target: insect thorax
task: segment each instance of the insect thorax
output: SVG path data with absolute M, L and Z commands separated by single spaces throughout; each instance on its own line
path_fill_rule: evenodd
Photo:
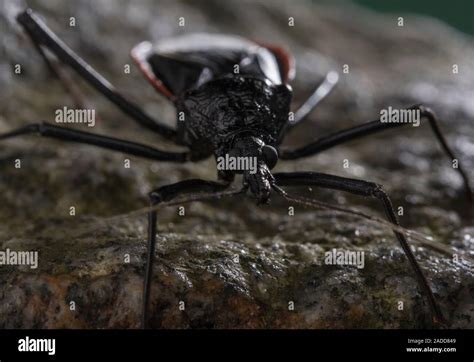
M 211 154 L 221 155 L 228 151 L 229 144 L 235 135 L 244 132 L 249 132 L 263 141 L 267 144 L 276 144 L 279 132 L 287 121 L 292 94 L 291 87 L 282 84 L 278 85 L 271 84 L 268 80 L 239 76 L 230 76 L 209 82 L 194 90 L 189 91 L 185 96 L 183 101 L 178 107 L 178 111 L 184 115 L 184 122 L 177 122 L 186 143 L 194 153 L 205 157 Z

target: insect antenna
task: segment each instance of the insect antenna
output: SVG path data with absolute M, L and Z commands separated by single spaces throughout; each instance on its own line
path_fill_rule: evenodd
M 287 192 L 277 185 L 272 185 L 273 189 L 280 195 L 287 200 L 306 206 L 316 208 L 337 211 L 335 212 L 356 216 L 365 219 L 374 224 L 381 226 L 387 227 L 394 231 L 402 233 L 408 237 L 419 242 L 423 245 L 431 248 L 437 251 L 448 255 L 452 255 L 453 249 L 436 241 L 430 236 L 414 230 L 407 229 L 398 225 L 393 224 L 376 216 L 368 214 L 356 209 L 350 208 L 346 208 L 336 205 L 329 204 L 318 200 L 288 194 Z
M 425 246 L 447 255 L 452 255 L 453 248 L 435 241 L 431 236 L 393 224 L 376 216 L 367 214 L 359 210 L 346 208 L 337 205 L 333 205 L 313 199 L 288 194 L 285 190 L 274 184 L 273 189 L 287 200 L 306 206 L 316 208 L 337 211 L 335 212 L 356 216 L 367 220 L 372 223 L 379 225 L 404 234 L 414 240 Z M 207 194 L 199 193 L 193 194 L 170 201 L 164 202 L 154 206 L 150 206 L 134 210 L 130 212 L 115 215 L 98 220 L 90 222 L 86 231 L 93 231 L 105 224 L 114 223 L 129 218 L 136 217 L 148 214 L 150 211 L 157 210 L 164 207 L 192 202 L 216 199 L 227 196 L 236 196 L 247 192 L 247 187 L 236 189 L 220 192 Z M 81 228 L 81 234 L 85 230 Z
M 92 232 L 108 224 L 115 223 L 128 218 L 136 217 L 145 215 L 154 210 L 169 206 L 180 205 L 185 203 L 215 199 L 227 196 L 235 196 L 246 192 L 247 187 L 242 187 L 244 188 L 212 193 L 203 193 L 189 194 L 188 196 L 175 199 L 171 201 L 162 202 L 154 206 L 143 207 L 132 211 L 107 217 L 92 221 L 88 221 L 87 227 L 81 228 L 80 233 L 88 232 Z
M 190 194 L 186 197 L 182 197 L 166 202 L 162 202 L 156 205 L 142 208 L 138 209 L 122 214 L 115 215 L 107 218 L 103 219 L 104 222 L 108 222 L 130 217 L 138 216 L 143 215 L 163 207 L 172 206 L 180 204 L 187 203 L 195 201 L 201 201 L 213 199 L 218 199 L 225 196 L 235 196 L 246 192 L 247 187 L 244 188 L 225 191 L 221 192 L 211 193 L 202 193 Z

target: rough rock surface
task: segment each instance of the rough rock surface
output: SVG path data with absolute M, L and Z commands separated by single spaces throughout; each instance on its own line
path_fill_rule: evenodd
M 133 66 L 130 74 L 124 74 L 124 65 L 131 63 L 127 52 L 137 42 L 186 32 L 205 31 L 231 33 L 286 45 L 296 56 L 295 107 L 328 70 L 351 66 L 334 92 L 285 143 L 302 144 L 323 134 L 374 119 L 382 107 L 427 103 L 440 114 L 449 140 L 474 180 L 474 90 L 474 48 L 472 39 L 432 20 L 405 15 L 405 27 L 397 27 L 397 15 L 383 17 L 346 4 L 323 5 L 307 1 L 74 1 L 37 1 L 33 4 L 53 30 L 129 96 L 140 101 L 147 111 L 173 124 L 174 110 L 150 88 Z M 428 308 L 406 260 L 389 229 L 360 218 L 294 204 L 295 216 L 288 215 L 289 203 L 275 196 L 269 206 L 257 207 L 249 197 L 186 204 L 185 216 L 179 216 L 177 206 L 161 209 L 152 300 L 152 326 L 170 328 L 431 328 Z M 139 322 L 146 233 L 146 216 L 113 217 L 147 206 L 147 192 L 161 185 L 192 177 L 215 179 L 214 160 L 179 166 L 131 158 L 131 168 L 123 167 L 126 156 L 94 148 L 30 136 L 0 143 L 0 249 L 39 251 L 39 268 L 0 265 L 0 328 L 138 328 Z M 465 216 L 467 207 L 458 177 L 436 143 L 428 127 L 408 127 L 338 147 L 318 156 L 279 164 L 276 170 L 312 170 L 377 181 L 385 186 L 396 206 L 403 206 L 402 225 L 432 236 L 433 241 L 410 241 L 452 328 L 474 328 L 474 281 L 472 268 L 474 237 L 474 223 Z M 21 1 L 0 0 L 0 132 L 43 119 L 52 121 L 56 108 L 73 104 L 11 19 L 22 7 Z M 102 121 L 92 130 L 170 148 L 175 147 L 138 127 L 87 86 L 80 84 L 92 106 L 96 107 Z M 370 214 L 381 213 L 378 203 L 336 192 L 290 189 L 294 193 L 312 195 L 323 201 L 356 206 Z M 365 251 L 365 267 L 324 265 L 324 252 L 332 249 Z M 12 72 L 15 63 L 23 66 L 20 76 Z M 177 26 L 180 16 L 185 17 L 186 27 Z M 69 17 L 76 17 L 76 27 L 69 27 Z M 295 18 L 295 27 L 288 27 L 288 17 Z M 459 66 L 459 74 L 452 73 L 453 63 Z M 15 159 L 21 159 L 22 168 L 15 168 Z M 70 206 L 76 207 L 76 216 L 70 216 Z M 343 160 L 348 159 L 351 167 L 343 168 Z

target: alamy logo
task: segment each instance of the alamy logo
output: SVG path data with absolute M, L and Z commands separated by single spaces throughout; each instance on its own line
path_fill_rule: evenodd
M 257 157 L 241 157 L 229 156 L 229 154 L 226 154 L 225 157 L 219 156 L 217 159 L 217 170 L 238 171 L 249 171 L 250 174 L 255 174 L 257 170 Z
M 360 269 L 364 268 L 365 264 L 364 258 L 365 259 L 363 251 L 357 251 L 339 250 L 334 248 L 330 251 L 325 252 L 325 264 L 330 265 L 348 265 L 355 266 Z
M 32 269 L 36 269 L 38 266 L 38 251 L 17 251 L 11 250 L 7 248 L 6 250 L 0 252 L 0 265 L 28 265 Z
M 55 339 L 37 339 L 26 336 L 25 338 L 19 339 L 18 344 L 18 352 L 46 352 L 50 355 L 55 355 Z
M 88 127 L 95 127 L 95 109 L 71 109 L 67 107 L 63 107 L 62 109 L 57 109 L 55 112 L 55 123 L 78 123 L 83 124 L 81 123 L 87 124 Z
M 386 109 L 382 109 L 380 112 L 380 123 L 411 123 L 414 127 L 418 127 L 420 124 L 420 109 L 395 109 L 390 106 Z

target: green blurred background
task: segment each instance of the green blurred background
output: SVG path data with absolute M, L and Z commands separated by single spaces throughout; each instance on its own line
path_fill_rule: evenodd
M 355 0 L 353 1 L 377 11 L 389 13 L 416 13 L 431 16 L 437 18 L 462 31 L 469 34 L 474 35 L 474 0 L 386 0 Z

